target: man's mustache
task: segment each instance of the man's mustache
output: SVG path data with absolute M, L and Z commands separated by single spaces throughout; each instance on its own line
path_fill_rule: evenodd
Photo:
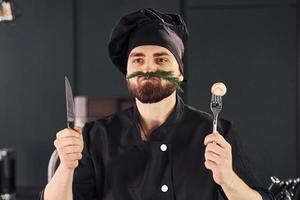
M 145 73 L 141 71 L 137 71 L 130 74 L 126 76 L 127 81 L 128 80 L 135 77 L 144 77 L 148 80 L 152 78 L 153 77 L 157 77 L 168 81 L 176 85 L 176 89 L 179 91 L 183 93 L 183 91 L 180 86 L 182 82 L 176 77 L 173 76 L 173 71 L 169 71 L 157 70 L 159 71 L 151 72 L 145 72 Z

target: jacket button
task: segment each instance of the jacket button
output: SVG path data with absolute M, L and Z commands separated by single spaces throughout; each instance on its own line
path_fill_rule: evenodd
M 162 193 L 163 192 L 167 192 L 168 190 L 168 186 L 167 185 L 163 185 L 161 188 Z
M 167 145 L 163 144 L 160 146 L 161 151 L 163 151 L 163 152 L 167 150 Z

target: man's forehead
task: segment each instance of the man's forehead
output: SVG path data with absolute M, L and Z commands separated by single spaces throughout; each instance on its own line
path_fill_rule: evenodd
M 163 47 L 155 45 L 144 45 L 136 47 L 130 52 L 129 57 L 137 57 L 137 56 L 141 57 L 149 55 L 156 56 L 171 56 L 172 54 L 169 50 Z

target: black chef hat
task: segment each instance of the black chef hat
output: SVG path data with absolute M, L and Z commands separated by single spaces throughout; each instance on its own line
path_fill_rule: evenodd
M 167 48 L 175 57 L 180 67 L 181 72 L 183 73 L 184 44 L 187 38 L 188 34 L 187 28 L 183 20 L 180 15 L 170 14 L 165 14 L 153 9 L 143 9 L 122 17 L 118 23 L 114 28 L 112 32 L 108 47 L 110 57 L 113 62 L 123 74 L 127 74 L 127 64 L 128 56 L 132 49 L 138 46 L 145 45 L 158 45 Z

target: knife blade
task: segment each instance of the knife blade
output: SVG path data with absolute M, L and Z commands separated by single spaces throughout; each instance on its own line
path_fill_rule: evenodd
M 71 86 L 69 81 L 66 75 L 65 77 L 65 84 L 66 102 L 67 120 L 67 127 L 70 128 L 74 128 L 75 116 L 75 107 L 73 95 Z

